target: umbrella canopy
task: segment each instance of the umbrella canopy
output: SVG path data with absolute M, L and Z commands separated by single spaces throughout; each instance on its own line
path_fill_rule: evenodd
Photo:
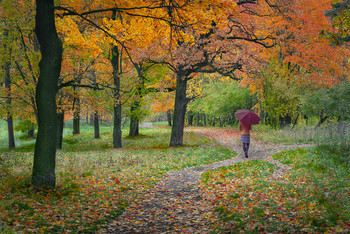
M 257 124 L 260 122 L 260 119 L 258 115 L 252 111 L 248 110 L 238 110 L 235 114 L 238 119 L 244 123 L 248 125 L 252 125 Z

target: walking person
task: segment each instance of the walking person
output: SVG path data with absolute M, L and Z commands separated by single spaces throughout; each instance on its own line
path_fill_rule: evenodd
M 260 118 L 257 114 L 252 111 L 248 110 L 238 110 L 235 114 L 239 121 L 239 129 L 241 134 L 241 138 L 240 142 L 243 143 L 243 148 L 245 155 L 246 158 L 248 158 L 248 152 L 250 144 L 250 137 L 251 125 L 258 124 L 259 124 L 260 120 Z
M 243 150 L 246 158 L 248 158 L 248 153 L 250 142 L 250 135 L 251 125 L 246 124 L 241 121 L 239 123 L 239 128 L 241 135 L 241 137 L 240 142 L 243 143 Z

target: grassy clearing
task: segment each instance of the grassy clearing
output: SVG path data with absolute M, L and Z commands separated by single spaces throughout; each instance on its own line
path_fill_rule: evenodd
M 212 224 L 218 232 L 229 232 L 233 233 L 242 232 L 254 233 L 259 232 L 281 232 L 285 233 L 316 232 L 345 232 L 350 230 L 350 160 L 348 151 L 336 151 L 331 147 L 326 145 L 307 149 L 299 149 L 277 154 L 273 158 L 293 167 L 289 173 L 285 174 L 280 181 L 269 181 L 270 176 L 275 169 L 273 165 L 264 161 L 251 161 L 239 163 L 233 166 L 207 172 L 203 176 L 202 180 L 207 196 L 215 205 L 216 214 L 213 220 L 217 219 L 220 221 Z
M 315 126 L 305 125 L 304 124 L 298 125 L 293 129 L 290 127 L 286 127 L 282 129 L 275 130 L 268 126 L 264 125 L 257 125 L 253 127 L 254 132 L 256 133 L 256 137 L 261 141 L 267 143 L 271 142 L 272 143 L 295 144 L 305 143 L 328 144 L 347 145 L 349 148 L 350 136 L 350 122 L 331 122 L 323 124 L 321 127 L 315 129 Z
M 0 153 L 0 232 L 6 231 L 59 233 L 64 232 L 95 232 L 100 225 L 119 215 L 134 198 L 153 185 L 168 171 L 226 159 L 236 155 L 225 148 L 215 145 L 208 148 L 198 147 L 209 143 L 209 139 L 185 132 L 185 142 L 183 147 L 168 147 L 168 142 L 170 138 L 170 129 L 162 128 L 159 129 L 141 129 L 141 136 L 136 138 L 129 138 L 125 137 L 123 141 L 124 147 L 120 149 L 111 149 L 111 139 L 112 131 L 103 130 L 101 139 L 93 139 L 93 132 L 87 131 L 76 136 L 68 135 L 65 139 L 63 150 L 57 152 L 57 188 L 52 191 L 37 191 L 30 187 L 30 180 L 33 156 L 33 152 L 23 152 L 13 151 Z
M 102 224 L 117 216 L 127 207 L 128 203 L 151 187 L 168 171 L 223 160 L 236 155 L 225 148 L 211 144 L 209 139 L 190 133 L 185 133 L 184 147 L 169 147 L 170 128 L 162 126 L 152 129 L 141 129 L 141 137 L 133 138 L 127 137 L 127 131 L 123 131 L 123 149 L 112 149 L 111 131 L 108 126 L 101 127 L 101 139 L 93 139 L 93 127 L 82 123 L 81 134 L 72 136 L 70 126 L 66 125 L 63 149 L 57 152 L 57 188 L 52 191 L 35 191 L 30 186 L 30 179 L 33 155 L 31 146 L 20 147 L 13 151 L 4 150 L 0 152 L 0 232 L 49 233 L 74 232 L 94 232 Z M 284 164 L 289 165 L 293 168 L 278 181 L 269 181 L 270 177 L 276 168 L 268 162 L 256 160 L 238 163 L 232 166 L 210 171 L 203 174 L 202 182 L 206 198 L 211 201 L 216 211 L 213 215 L 211 224 L 217 232 L 285 232 L 289 233 L 300 232 L 343 232 L 350 231 L 350 158 L 346 140 L 331 144 L 323 144 L 335 140 L 334 134 L 328 131 L 319 141 L 314 136 L 310 142 L 303 132 L 274 131 L 262 126 L 254 126 L 255 134 L 266 142 L 283 143 L 302 143 L 313 142 L 320 143 L 317 147 L 306 149 L 299 149 L 278 154 L 273 158 Z M 231 131 L 227 131 L 227 135 L 222 137 L 230 138 Z M 206 147 L 197 147 L 202 145 L 209 145 Z

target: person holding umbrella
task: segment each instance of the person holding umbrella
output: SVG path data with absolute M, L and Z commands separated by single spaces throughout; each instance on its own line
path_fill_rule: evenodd
M 252 111 L 248 110 L 238 110 L 235 114 L 236 116 L 239 120 L 239 129 L 241 134 L 241 138 L 240 141 L 243 145 L 243 150 L 246 158 L 248 158 L 248 152 L 250 144 L 250 135 L 251 125 L 260 123 L 260 119 L 259 116 Z

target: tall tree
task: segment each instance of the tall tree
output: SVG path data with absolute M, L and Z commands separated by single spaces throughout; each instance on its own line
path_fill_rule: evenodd
M 11 90 L 11 75 L 10 71 L 11 67 L 11 48 L 8 49 L 6 44 L 8 40 L 8 30 L 5 30 L 4 37 L 4 47 L 5 53 L 8 53 L 5 64 L 4 63 L 5 77 L 4 82 L 7 95 L 6 96 L 6 100 L 5 100 L 7 112 L 7 117 L 6 117 L 8 128 L 8 146 L 10 149 L 15 147 L 14 127 L 13 122 L 13 116 L 11 112 L 12 97 Z
M 32 178 L 32 184 L 36 186 L 55 187 L 55 163 L 56 159 L 57 127 L 58 122 L 56 109 L 56 94 L 58 87 L 58 80 L 60 75 L 62 58 L 62 44 L 58 36 L 55 25 L 54 4 L 54 0 L 36 0 L 36 21 L 35 32 L 40 44 L 40 49 L 42 57 L 40 63 L 40 73 L 36 90 L 36 102 L 38 110 L 38 131 L 34 154 L 34 160 Z
M 186 108 L 190 99 L 186 96 L 187 82 L 195 76 L 192 75 L 199 72 L 208 73 L 218 73 L 226 76 L 230 76 L 233 79 L 238 79 L 234 72 L 242 70 L 243 62 L 251 58 L 247 49 L 251 43 L 268 48 L 273 46 L 271 38 L 268 33 L 257 33 L 258 29 L 257 25 L 250 26 L 251 21 L 246 17 L 240 16 L 248 12 L 249 17 L 253 12 L 249 7 L 251 3 L 256 3 L 256 1 L 242 1 L 238 3 L 244 8 L 239 10 L 238 5 L 227 6 L 225 2 L 221 2 L 221 5 L 214 6 L 210 4 L 206 6 L 212 19 L 210 23 L 204 26 L 207 29 L 192 27 L 180 31 L 185 35 L 182 37 L 188 40 L 178 40 L 178 46 L 173 54 L 173 62 L 172 66 L 176 75 L 176 91 L 173 123 L 170 146 L 183 145 L 183 133 Z M 221 8 L 226 10 L 220 14 L 214 14 Z
M 114 94 L 114 111 L 113 140 L 113 144 L 114 148 L 121 148 L 122 146 L 122 125 L 121 127 L 122 119 L 122 107 L 120 91 L 120 55 L 118 46 L 114 45 L 113 46 L 111 50 L 111 61 L 113 69 L 113 80 L 114 88 L 113 86 Z

